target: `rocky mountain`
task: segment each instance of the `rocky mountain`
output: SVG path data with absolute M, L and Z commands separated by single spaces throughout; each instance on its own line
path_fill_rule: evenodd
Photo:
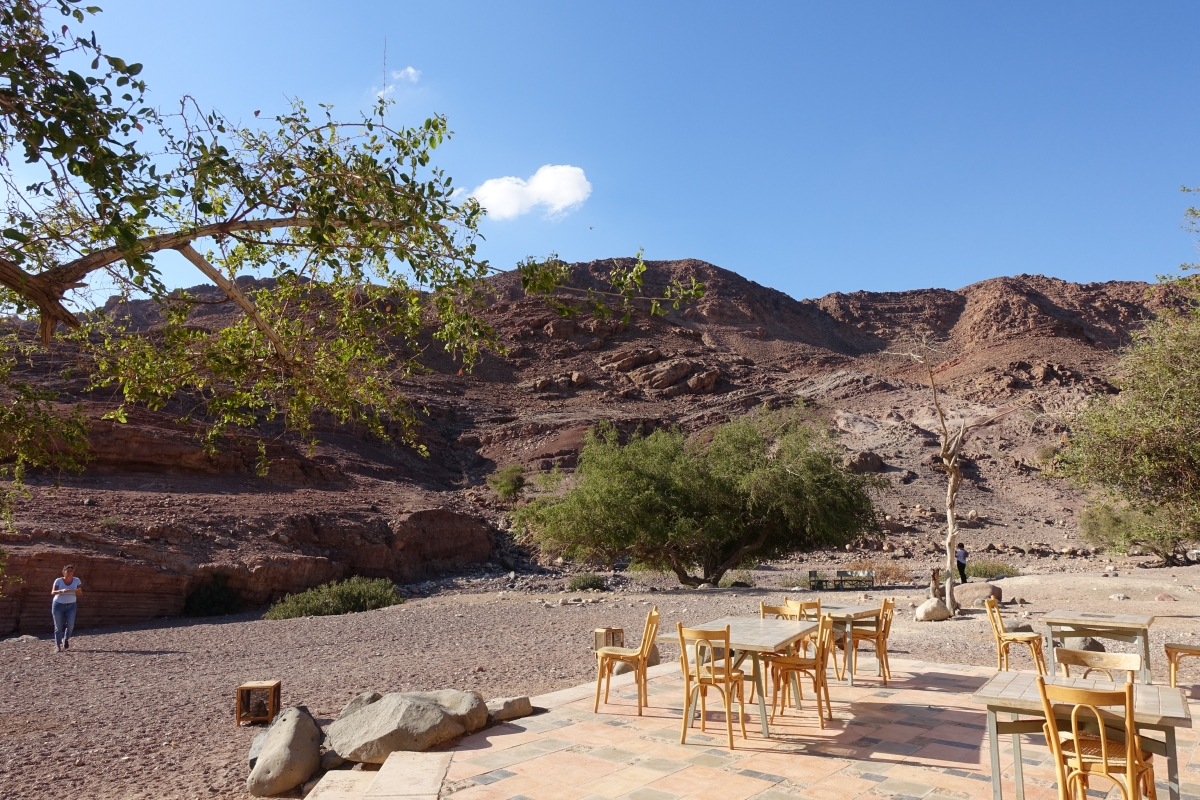
M 75 563 L 89 595 L 78 616 L 81 627 L 179 614 L 189 592 L 219 572 L 253 605 L 351 573 L 390 577 L 419 593 L 423 581 L 447 572 L 514 586 L 538 569 L 503 532 L 502 509 L 484 483 L 485 475 L 512 462 L 537 470 L 573 467 L 587 428 L 604 418 L 629 431 L 673 424 L 695 432 L 761 405 L 775 407 L 802 399 L 819 409 L 850 452 L 874 451 L 895 488 L 879 501 L 894 542 L 859 543 L 915 558 L 928 557 L 944 483 L 930 461 L 936 419 L 920 369 L 906 354 L 921 333 L 933 334 L 940 361 L 937 372 L 952 417 L 987 414 L 1019 402 L 1023 408 L 972 440 L 969 479 L 959 505 L 994 543 L 1028 550 L 1030 541 L 1057 553 L 1073 538 L 1080 497 L 1073 489 L 1037 478 L 1039 453 L 1062 438 L 1064 414 L 1097 392 L 1109 392 L 1117 350 L 1146 319 L 1171 301 L 1163 290 L 1132 281 L 1082 285 L 1028 274 L 989 280 L 962 288 L 831 295 L 800 301 L 700 260 L 650 262 L 644 288 L 654 294 L 674 278 L 696 277 L 708 290 L 700 303 L 656 319 L 637 312 L 630 321 L 554 314 L 542 300 L 525 296 L 514 273 L 492 279 L 493 301 L 484 313 L 507 343 L 507 355 L 488 355 L 470 375 L 430 343 L 426 361 L 433 371 L 410 382 L 409 398 L 420 410 L 428 458 L 329 422 L 313 450 L 264 430 L 271 470 L 265 479 L 253 474 L 254 444 L 230 441 L 215 458 L 206 456 L 178 413 L 138 411 L 123 424 L 100 419 L 115 402 L 67 384 L 92 420 L 93 461 L 82 475 L 33 476 L 30 497 L 16 508 L 16 531 L 0 533 L 15 582 L 0 597 L 0 634 L 47 630 L 46 591 L 64 563 Z M 148 330 L 159 322 L 152 304 L 111 302 L 109 310 Z M 575 288 L 599 287 L 611 261 L 573 265 Z M 236 311 L 228 304 L 199 307 L 191 322 L 218 326 Z M 216 297 L 216 287 L 194 287 L 193 294 Z M 45 380 L 56 380 L 53 365 L 40 365 Z

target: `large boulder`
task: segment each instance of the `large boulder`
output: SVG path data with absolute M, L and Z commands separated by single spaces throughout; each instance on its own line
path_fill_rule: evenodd
M 953 591 L 954 599 L 959 606 L 972 607 L 977 603 L 981 603 L 990 597 L 995 599 L 997 603 L 1002 602 L 1002 588 L 983 581 L 978 583 L 969 583 L 956 585 Z
M 845 464 L 850 470 L 856 473 L 877 472 L 882 471 L 884 467 L 884 462 L 881 456 L 871 451 L 860 451 L 846 457 Z
M 703 394 L 712 392 L 715 388 L 718 380 L 721 374 L 719 369 L 711 369 L 704 372 L 698 373 L 692 376 L 687 380 L 686 385 L 691 392 L 697 394 Z
M 301 785 L 319 769 L 321 759 L 320 746 L 322 738 L 321 730 L 306 709 L 294 707 L 282 710 L 267 732 L 247 781 L 247 792 L 256 797 L 277 795 Z
M 1099 641 L 1090 637 L 1064 637 L 1061 646 L 1067 649 L 1094 652 L 1106 652 L 1104 645 Z
M 915 621 L 921 622 L 928 621 L 943 621 L 951 618 L 951 613 L 946 605 L 938 598 L 932 598 L 927 600 L 917 607 L 914 615 Z
M 338 715 L 339 719 L 346 717 L 379 700 L 384 696 L 380 692 L 368 691 L 359 694 L 353 698 L 346 704 Z
M 382 764 L 390 753 L 397 751 L 422 751 L 485 726 L 488 716 L 487 706 L 478 693 L 453 690 L 443 690 L 435 692 L 389 693 L 332 723 L 328 729 L 328 746 L 341 756 L 352 761 Z
M 493 722 L 501 722 L 531 715 L 533 711 L 532 703 L 527 695 L 518 697 L 500 698 L 487 701 L 487 708 L 489 716 Z

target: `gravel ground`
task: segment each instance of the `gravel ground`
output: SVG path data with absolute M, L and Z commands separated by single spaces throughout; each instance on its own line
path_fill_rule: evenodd
M 501 595 L 443 594 L 364 614 L 267 622 L 250 613 L 205 621 L 178 621 L 79 632 L 69 653 L 55 654 L 51 640 L 0 642 L 0 663 L 7 689 L 0 695 L 0 797 L 12 800 L 62 794 L 95 799 L 245 797 L 246 753 L 257 728 L 233 726 L 234 687 L 245 680 L 282 679 L 284 705 L 305 704 L 324 725 L 357 692 L 473 688 L 487 697 L 541 693 L 593 680 L 592 628 L 619 625 L 636 642 L 650 603 L 661 607 L 664 632 L 680 621 L 695 624 L 724 614 L 756 614 L 759 601 L 779 602 L 783 594 L 776 590 L 726 589 L 568 595 L 509 592 Z M 1156 615 L 1152 633 L 1156 680 L 1165 674 L 1161 645 L 1166 640 L 1197 641 L 1200 604 L 1200 566 L 1173 570 L 1135 570 L 1117 577 L 1071 574 L 1025 576 L 1001 581 L 1006 598 L 1024 596 L 1030 604 L 1010 607 L 1009 613 L 1037 615 L 1058 606 Z M 950 663 L 994 664 L 994 645 L 982 610 L 943 624 L 914 624 L 908 605 L 924 599 L 921 589 L 872 590 L 864 603 L 895 595 L 898 609 L 890 650 L 898 656 Z M 859 592 L 825 593 L 826 601 L 858 602 Z M 1184 681 L 1200 679 L 1194 662 L 1183 671 Z M 560 607 L 559 599 L 574 597 L 594 602 Z M 1177 598 L 1176 603 L 1152 600 L 1164 590 Z M 1028 657 L 1017 653 L 1015 667 L 1029 668 Z M 1133 599 L 1113 602 L 1107 596 L 1120 592 Z M 664 648 L 664 658 L 674 658 L 673 648 Z

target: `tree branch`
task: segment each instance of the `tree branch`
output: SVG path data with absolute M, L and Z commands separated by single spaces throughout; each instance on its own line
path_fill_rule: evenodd
M 241 308 L 270 342 L 277 355 L 289 372 L 294 372 L 296 363 L 277 333 L 258 312 L 254 305 L 240 290 L 236 285 L 215 268 L 188 243 L 176 248 L 190 263 L 195 266 Z

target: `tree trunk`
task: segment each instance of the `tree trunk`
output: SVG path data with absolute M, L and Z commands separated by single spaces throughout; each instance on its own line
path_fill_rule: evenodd
M 953 614 L 958 609 L 952 592 L 955 584 L 956 566 L 955 547 L 957 540 L 957 528 L 955 512 L 956 496 L 962 480 L 962 475 L 956 454 L 946 465 L 948 474 L 948 484 L 946 500 L 946 509 L 947 531 L 945 542 L 946 559 L 945 600 L 947 607 Z

